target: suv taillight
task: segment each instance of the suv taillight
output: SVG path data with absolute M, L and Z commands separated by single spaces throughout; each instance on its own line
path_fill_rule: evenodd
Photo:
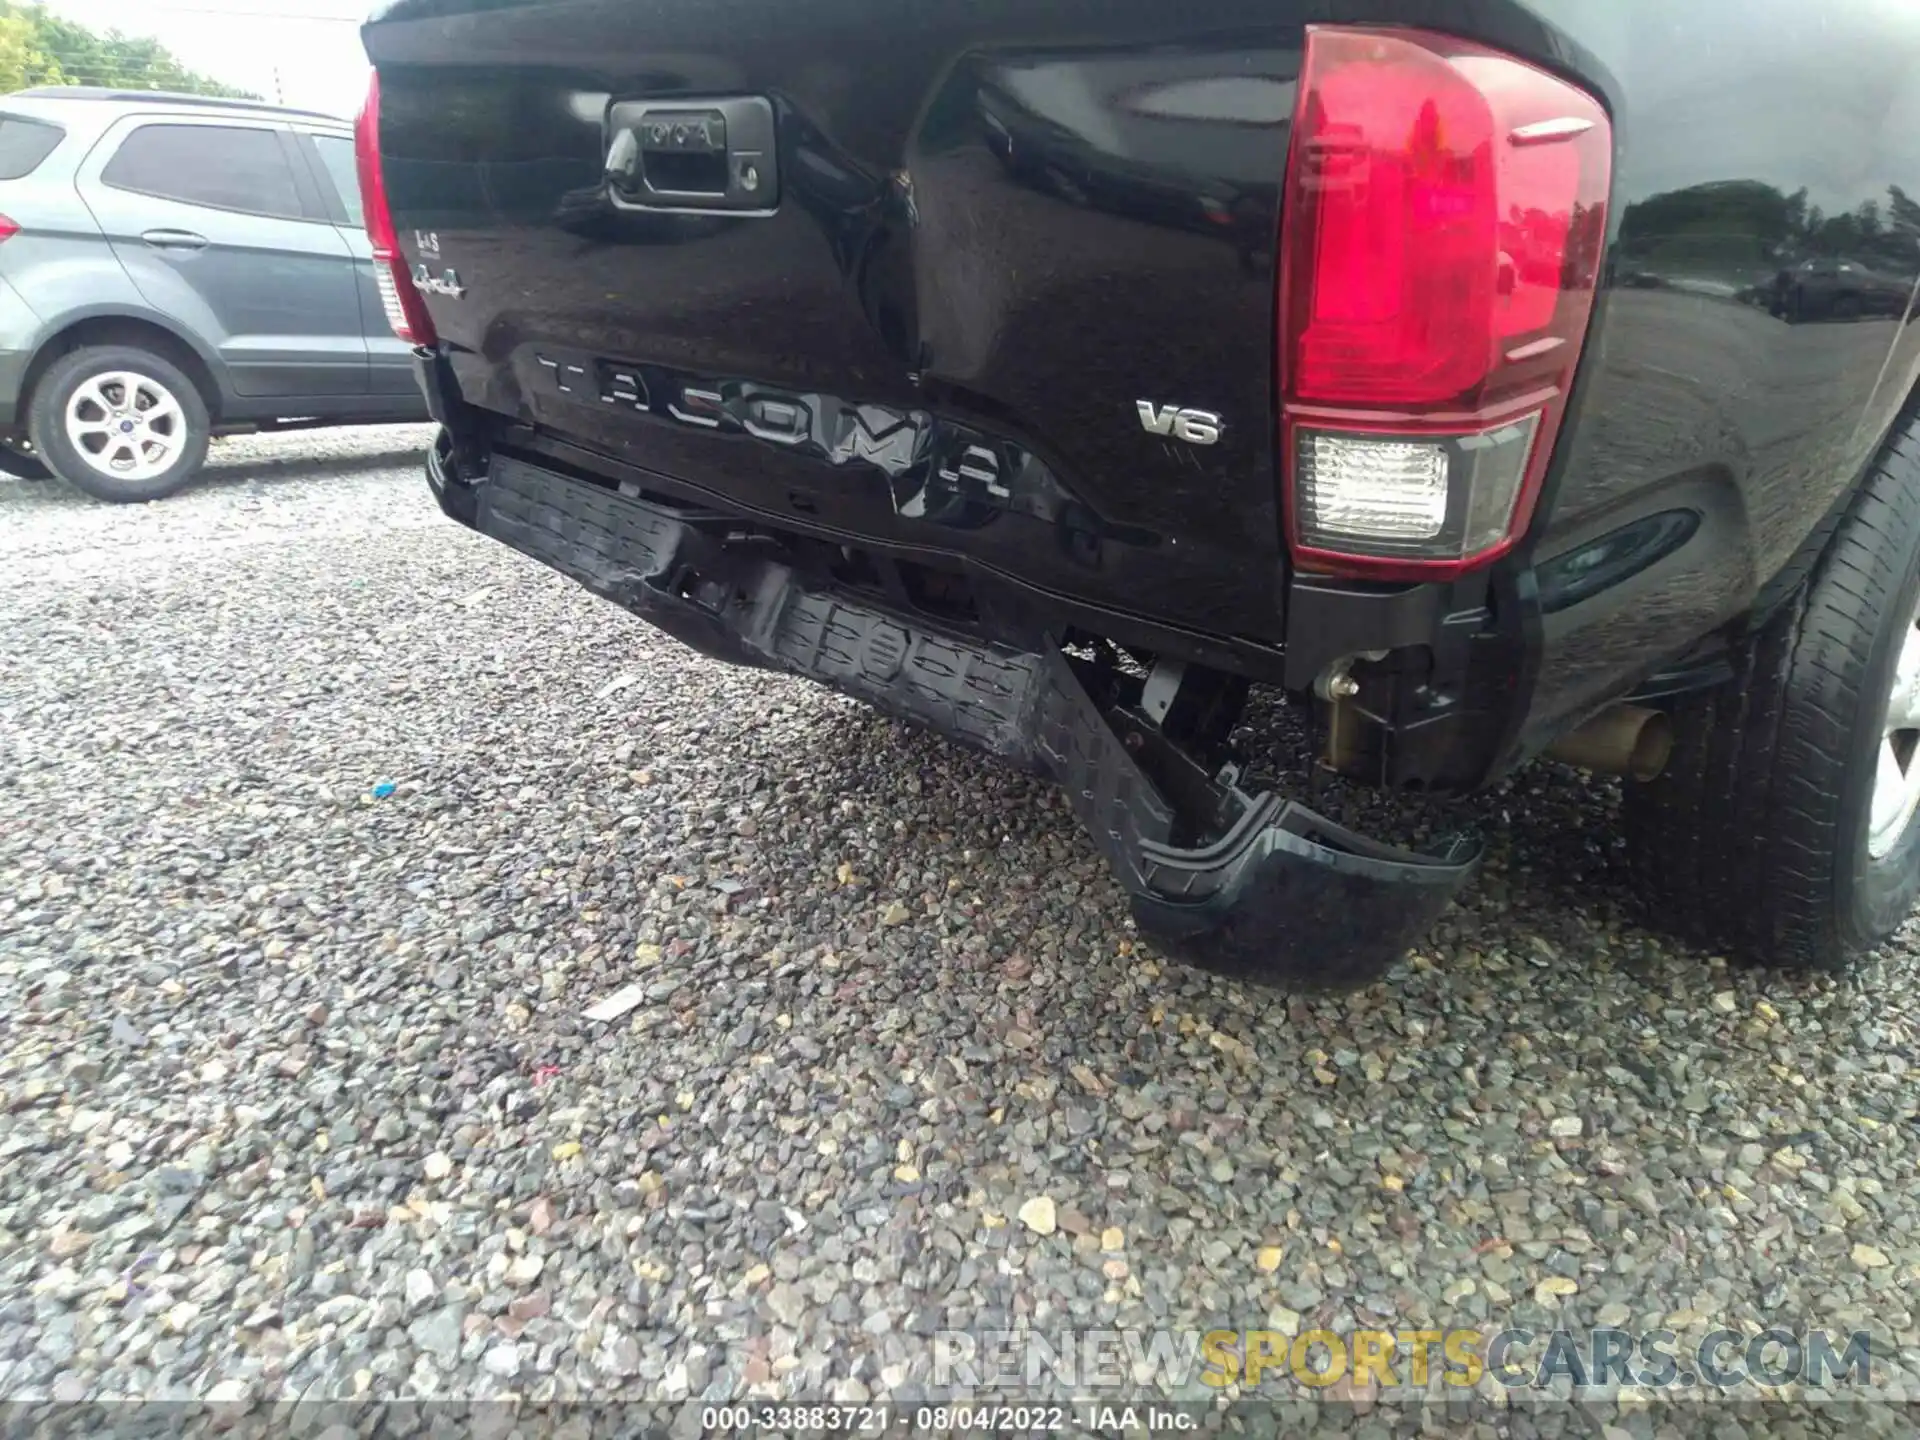
M 21 226 L 8 216 L 0 215 L 0 243 L 10 240 L 21 232 Z
M 1288 540 L 1302 568 L 1363 576 L 1426 579 L 1454 574 L 1503 554 L 1524 533 L 1549 460 L 1591 314 L 1610 184 L 1611 130 L 1606 113 L 1585 91 L 1516 59 L 1467 42 L 1425 32 L 1311 27 L 1296 107 L 1283 224 L 1278 333 Z
M 380 94 L 378 74 L 373 75 L 367 100 L 358 118 L 355 131 L 357 165 L 366 229 L 371 243 L 376 276 L 390 326 L 397 337 L 411 344 L 429 346 L 438 340 L 429 311 L 414 284 L 398 242 L 389 207 L 382 168 L 379 138 Z

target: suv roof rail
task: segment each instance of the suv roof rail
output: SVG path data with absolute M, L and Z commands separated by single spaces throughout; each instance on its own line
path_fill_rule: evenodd
M 18 99 L 161 103 L 166 105 L 259 112 L 323 120 L 344 124 L 349 123 L 344 117 L 324 112 L 274 105 L 262 101 L 158 91 L 131 90 L 84 86 L 43 86 L 16 92 L 7 98 Z

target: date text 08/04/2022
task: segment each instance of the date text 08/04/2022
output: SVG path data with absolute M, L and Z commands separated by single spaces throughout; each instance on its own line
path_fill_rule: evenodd
M 912 1407 L 875 1404 L 767 1405 L 706 1406 L 701 1415 L 702 1431 L 709 1434 L 783 1433 L 886 1434 L 945 1434 L 957 1430 L 1008 1433 L 1054 1433 L 1119 1430 L 1174 1434 L 1197 1430 L 1201 1419 L 1193 1408 L 1164 1405 L 1086 1402 L 1075 1404 L 998 1405 L 985 1403 L 924 1405 Z

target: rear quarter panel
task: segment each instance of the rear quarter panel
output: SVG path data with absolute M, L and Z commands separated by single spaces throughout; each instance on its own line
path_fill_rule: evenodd
M 0 210 L 21 226 L 20 233 L 0 247 L 0 273 L 16 293 L 31 320 L 15 311 L 0 339 L 0 348 L 30 352 L 72 318 L 124 305 L 147 308 L 77 189 L 74 173 L 100 135 L 99 129 L 78 122 L 85 119 L 35 113 L 33 117 L 64 125 L 66 137 L 29 177 L 0 183 Z
M 1536 13 L 1560 34 L 1615 116 L 1616 150 L 1609 272 L 1571 416 L 1533 537 L 1517 562 L 1523 590 L 1539 582 L 1539 670 L 1523 748 L 1530 749 L 1752 607 L 1874 459 L 1920 380 L 1920 330 L 1913 322 L 1920 253 L 1920 7 L 1903 0 L 1687 0 L 1537 0 Z M 1675 510 L 1698 517 L 1693 538 L 1624 582 L 1581 596 L 1580 573 L 1608 539 Z M 1782 305 L 1780 278 L 1813 257 L 1844 255 L 1873 278 L 1857 306 Z
M 153 311 L 120 262 L 77 189 L 74 174 L 102 133 L 90 114 L 68 115 L 39 110 L 31 113 L 67 129 L 63 141 L 29 177 L 0 183 L 0 209 L 23 228 L 0 248 L 0 278 L 7 286 L 0 312 L 0 424 L 24 424 L 22 387 L 29 381 L 42 348 L 76 323 L 97 318 L 138 318 L 178 333 L 178 328 Z M 210 365 L 215 358 L 202 347 L 194 347 Z

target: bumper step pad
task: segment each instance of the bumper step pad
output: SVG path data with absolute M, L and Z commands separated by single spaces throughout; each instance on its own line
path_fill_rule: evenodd
M 1427 853 L 1386 846 L 1357 835 L 1282 797 L 1226 788 L 1222 837 L 1198 849 L 1174 845 L 1179 816 L 1090 696 L 1068 658 L 1050 641 L 1022 651 L 946 633 L 933 624 L 818 588 L 763 552 L 725 540 L 690 516 L 497 455 L 474 504 L 440 473 L 432 477 L 447 513 L 561 572 L 710 656 L 815 679 L 876 707 L 1056 780 L 1131 898 L 1137 923 L 1160 947 L 1191 963 L 1284 985 L 1348 987 L 1371 982 L 1419 940 L 1480 862 L 1479 844 L 1456 838 Z

